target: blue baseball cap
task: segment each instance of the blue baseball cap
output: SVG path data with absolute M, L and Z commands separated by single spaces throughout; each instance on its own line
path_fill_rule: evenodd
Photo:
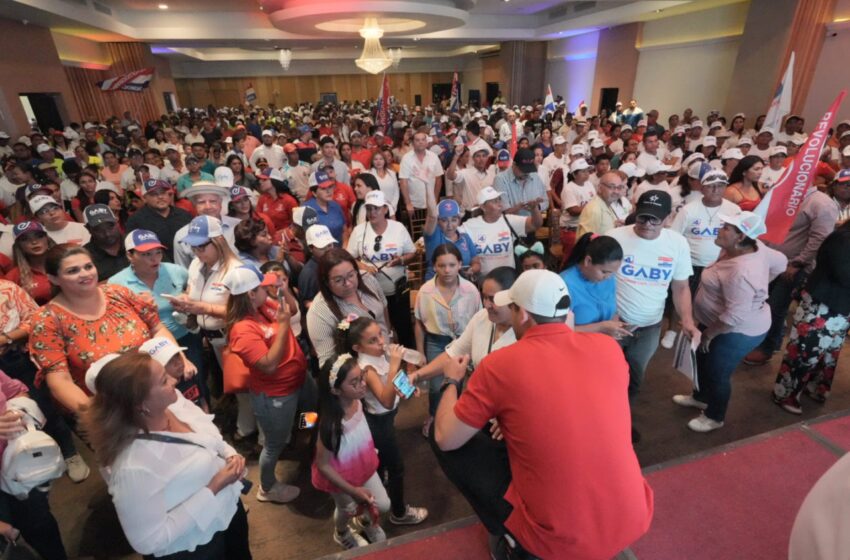
M 850 181 L 850 169 L 841 169 L 835 179 L 836 182 L 843 183 Z
M 315 176 L 316 186 L 319 188 L 324 188 L 335 185 L 335 183 L 329 176 L 327 172 L 323 169 L 320 169 L 315 172 Z
M 218 237 L 223 235 L 222 223 L 216 218 L 202 215 L 196 217 L 190 222 L 187 235 L 182 240 L 182 242 L 194 247 L 203 245 L 209 242 L 211 238 Z
M 243 187 L 239 186 L 235 186 L 229 189 L 230 200 L 234 201 L 239 200 L 243 198 L 249 197 L 249 192 Z
M 455 200 L 451 199 L 445 199 L 439 203 L 438 210 L 438 219 L 444 219 L 459 216 L 461 212 L 460 208 L 458 204 Z
M 503 168 L 509 166 L 511 162 L 510 151 L 503 149 L 498 152 L 496 160 L 499 167 Z
M 156 190 L 160 189 L 171 190 L 172 188 L 171 184 L 165 181 L 157 179 L 148 179 L 143 183 L 142 194 L 148 194 Z
M 304 124 L 298 127 L 298 131 L 303 135 L 304 134 L 312 131 L 312 128 L 308 125 Z
M 25 191 L 25 198 L 28 200 L 38 194 L 50 195 L 52 194 L 52 190 L 46 186 L 38 183 L 33 183 L 26 186 Z
M 19 223 L 14 226 L 12 231 L 13 233 L 14 239 L 18 239 L 22 235 L 29 233 L 42 233 L 46 234 L 46 232 L 41 224 L 36 221 L 25 221 Z
M 156 233 L 149 230 L 141 229 L 134 229 L 125 238 L 124 244 L 127 251 L 134 250 L 142 252 L 146 252 L 158 248 L 167 249 L 160 241 Z

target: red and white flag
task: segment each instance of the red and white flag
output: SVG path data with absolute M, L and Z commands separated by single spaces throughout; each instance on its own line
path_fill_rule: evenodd
M 809 136 L 807 141 L 772 188 L 768 191 L 754 212 L 762 216 L 768 230 L 759 239 L 780 245 L 785 239 L 799 211 L 803 201 L 813 181 L 819 160 L 824 147 L 829 137 L 829 131 L 842 101 L 846 94 L 846 90 L 842 90 Z
M 154 68 L 145 68 L 120 76 L 109 79 L 96 83 L 103 91 L 133 91 L 138 92 L 149 86 L 153 76 Z
M 376 116 L 376 123 L 381 130 L 386 134 L 390 124 L 389 119 L 390 96 L 389 81 L 388 75 L 385 72 L 383 78 L 380 95 L 379 94 Z

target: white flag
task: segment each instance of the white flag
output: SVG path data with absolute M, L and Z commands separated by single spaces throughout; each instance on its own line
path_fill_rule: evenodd
M 762 129 L 770 129 L 775 135 L 780 129 L 783 117 L 791 111 L 792 90 L 794 57 L 794 52 L 792 52 L 785 73 L 768 110 L 766 116 Z

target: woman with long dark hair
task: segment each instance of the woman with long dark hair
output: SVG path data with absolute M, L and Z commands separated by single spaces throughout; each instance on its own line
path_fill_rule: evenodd
M 97 177 L 93 174 L 87 171 L 83 171 L 80 175 L 77 181 L 78 189 L 77 193 L 71 201 L 71 209 L 74 219 L 80 223 L 84 223 L 83 212 L 88 205 L 95 204 L 94 197 L 97 186 Z
M 5 278 L 22 287 L 39 305 L 45 305 L 53 296 L 51 284 L 45 271 L 45 255 L 55 244 L 38 221 L 27 221 L 17 224 L 13 229 L 14 242 L 12 247 L 14 268 L 9 271 Z
M 356 197 L 356 201 L 352 209 L 352 220 L 355 226 L 363 223 L 367 221 L 365 199 L 367 194 L 372 191 L 381 190 L 380 186 L 376 177 L 369 173 L 360 173 L 355 178 L 353 182 L 353 187 Z
M 226 165 L 233 172 L 234 180 L 234 185 L 246 188 L 252 191 L 257 190 L 258 186 L 258 181 L 256 177 L 245 169 L 243 158 L 236 154 L 232 154 L 227 157 Z
M 723 197 L 738 205 L 742 211 L 753 211 L 761 201 L 762 195 L 758 188 L 758 182 L 765 164 L 759 156 L 746 156 L 740 160 L 729 177 L 729 183 Z

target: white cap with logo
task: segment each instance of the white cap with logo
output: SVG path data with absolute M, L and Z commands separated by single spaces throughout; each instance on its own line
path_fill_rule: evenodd
M 139 348 L 139 352 L 148 354 L 162 366 L 166 366 L 172 357 L 188 349 L 185 347 L 179 347 L 172 341 L 165 337 L 155 337 L 142 344 Z
M 494 304 L 501 307 L 506 306 L 512 303 L 530 313 L 545 317 L 559 317 L 568 315 L 570 307 L 569 291 L 563 279 L 556 273 L 546 270 L 528 270 L 520 275 L 509 290 L 503 290 L 494 295 Z
M 717 216 L 722 222 L 727 223 L 736 227 L 746 236 L 751 239 L 755 240 L 761 235 L 768 231 L 761 216 L 753 212 L 744 211 L 734 216 L 729 216 L 722 214 Z
M 324 248 L 337 242 L 330 231 L 326 226 L 319 224 L 310 226 L 306 231 L 305 236 L 307 245 L 317 248 Z

